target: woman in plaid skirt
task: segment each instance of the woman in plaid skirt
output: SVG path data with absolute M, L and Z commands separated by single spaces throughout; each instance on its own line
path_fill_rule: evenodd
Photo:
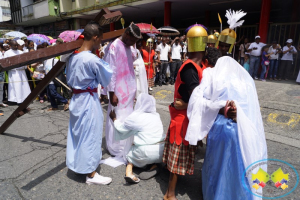
M 169 185 L 164 198 L 165 200 L 176 199 L 175 191 L 178 175 L 183 175 L 187 174 L 192 175 L 194 170 L 194 162 L 196 147 L 191 145 L 184 139 L 188 125 L 187 111 L 187 107 L 189 100 L 194 88 L 198 86 L 202 78 L 202 72 L 206 67 L 207 63 L 202 61 L 204 60 L 206 43 L 199 43 L 199 41 L 207 41 L 207 32 L 202 25 L 197 25 L 187 30 L 189 59 L 180 67 L 175 84 L 174 101 L 169 107 L 171 118 L 171 120 L 166 139 L 163 157 L 163 162 L 167 164 L 167 167 L 170 172 Z

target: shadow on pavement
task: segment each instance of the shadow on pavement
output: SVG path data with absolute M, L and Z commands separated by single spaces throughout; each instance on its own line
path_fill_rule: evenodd
M 28 191 L 30 190 L 48 178 L 52 176 L 61 170 L 66 167 L 66 163 L 64 162 L 60 164 L 51 170 L 40 176 L 27 184 L 20 189 L 22 189 Z
M 176 189 L 176 196 L 180 195 L 182 196 L 186 194 L 189 198 L 190 199 L 196 199 L 201 200 L 203 199 L 202 194 L 202 188 L 201 171 L 203 163 L 199 160 L 204 158 L 205 152 L 205 148 L 200 148 L 199 146 L 195 159 L 194 174 L 192 175 L 178 176 L 178 179 Z M 158 176 L 155 177 L 156 180 L 160 185 L 161 190 L 163 194 L 165 194 L 167 190 L 170 172 L 167 168 L 163 168 L 161 172 Z
M 29 141 L 38 143 L 42 144 L 46 144 L 51 146 L 55 146 L 63 148 L 66 148 L 66 145 L 60 144 L 55 143 L 41 140 L 37 139 L 34 139 L 34 137 L 26 137 L 12 134 L 8 133 L 4 133 L 1 135 L 5 136 L 21 139 L 22 139 L 22 142 L 27 142 Z

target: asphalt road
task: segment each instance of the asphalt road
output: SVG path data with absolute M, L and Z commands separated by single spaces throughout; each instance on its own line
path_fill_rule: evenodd
M 69 113 L 64 111 L 46 112 L 49 103 L 42 104 L 35 102 L 30 106 L 32 111 L 19 119 L 6 131 L 4 135 L 0 135 L 0 145 L 1 149 L 0 160 L 0 199 L 119 199 L 162 199 L 167 187 L 169 173 L 165 169 L 156 177 L 147 181 L 142 181 L 136 185 L 127 185 L 124 179 L 125 166 L 121 166 L 115 169 L 105 165 L 99 167 L 102 175 L 112 177 L 113 181 L 109 186 L 85 185 L 85 176 L 77 175 L 67 169 L 65 163 L 65 155 Z M 274 158 L 286 161 L 293 165 L 299 174 L 300 171 L 300 86 L 292 82 L 262 82 L 256 81 L 257 88 L 267 140 L 269 158 Z M 206 147 L 197 149 L 195 172 L 193 176 L 184 176 L 179 178 L 177 188 L 177 199 L 201 199 L 201 169 Z M 153 94 L 157 100 L 157 109 L 160 114 L 166 132 L 170 119 L 167 106 L 173 99 L 173 85 L 154 88 Z M 5 115 L 0 118 L 0 123 L 4 122 L 17 106 L 11 106 L 3 109 Z M 300 199 L 300 187 L 283 199 Z M 103 141 L 103 158 L 109 157 Z M 136 174 L 140 173 L 142 169 L 133 169 Z M 105 116 L 107 106 L 103 109 Z

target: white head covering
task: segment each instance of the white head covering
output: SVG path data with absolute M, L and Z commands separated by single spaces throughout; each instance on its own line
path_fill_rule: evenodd
M 289 39 L 285 42 L 288 43 L 292 43 L 294 41 L 291 39 Z
M 194 89 L 194 90 L 189 101 L 187 113 L 189 120 L 189 125 L 185 139 L 192 145 L 196 145 L 198 141 L 203 139 L 209 132 L 221 108 L 225 106 L 227 100 L 234 100 L 237 108 L 237 122 L 239 143 L 245 168 L 256 161 L 267 158 L 267 149 L 263 124 L 255 85 L 253 80 L 247 71 L 231 57 L 225 56 L 221 58 L 219 58 L 214 68 L 208 68 L 203 71 L 203 77 L 200 85 Z
M 21 46 L 25 44 L 25 43 L 23 40 L 19 39 L 15 42 L 19 43 L 17 44 Z
M 158 119 L 156 117 L 160 115 L 156 112 L 156 102 L 154 97 L 150 95 L 145 93 L 142 93 L 138 96 L 134 110 L 126 119 L 124 123 L 125 127 L 131 130 L 139 130 L 139 131 L 144 128 L 145 128 L 146 124 L 148 124 L 149 120 L 153 121 L 153 124 L 155 124 L 157 120 L 154 119 L 154 118 Z M 144 119 L 143 116 L 144 113 L 152 114 L 151 116 L 147 115 L 148 119 Z M 150 119 L 152 115 L 153 115 L 153 119 Z

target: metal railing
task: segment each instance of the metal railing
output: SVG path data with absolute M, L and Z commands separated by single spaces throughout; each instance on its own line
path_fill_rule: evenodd
M 33 8 L 33 4 L 23 7 L 22 8 L 22 17 L 33 17 L 34 15 Z
M 282 47 L 285 46 L 287 39 L 293 39 L 293 44 L 296 48 L 299 46 L 300 42 L 300 22 L 291 22 L 289 23 L 275 23 L 270 25 L 269 29 L 267 42 L 272 44 L 272 41 L 277 41 Z M 298 56 L 297 53 L 294 57 L 293 67 L 293 71 L 292 75 L 295 76 L 298 74 L 299 68 L 299 56 L 300 52 L 297 49 L 298 53 Z

